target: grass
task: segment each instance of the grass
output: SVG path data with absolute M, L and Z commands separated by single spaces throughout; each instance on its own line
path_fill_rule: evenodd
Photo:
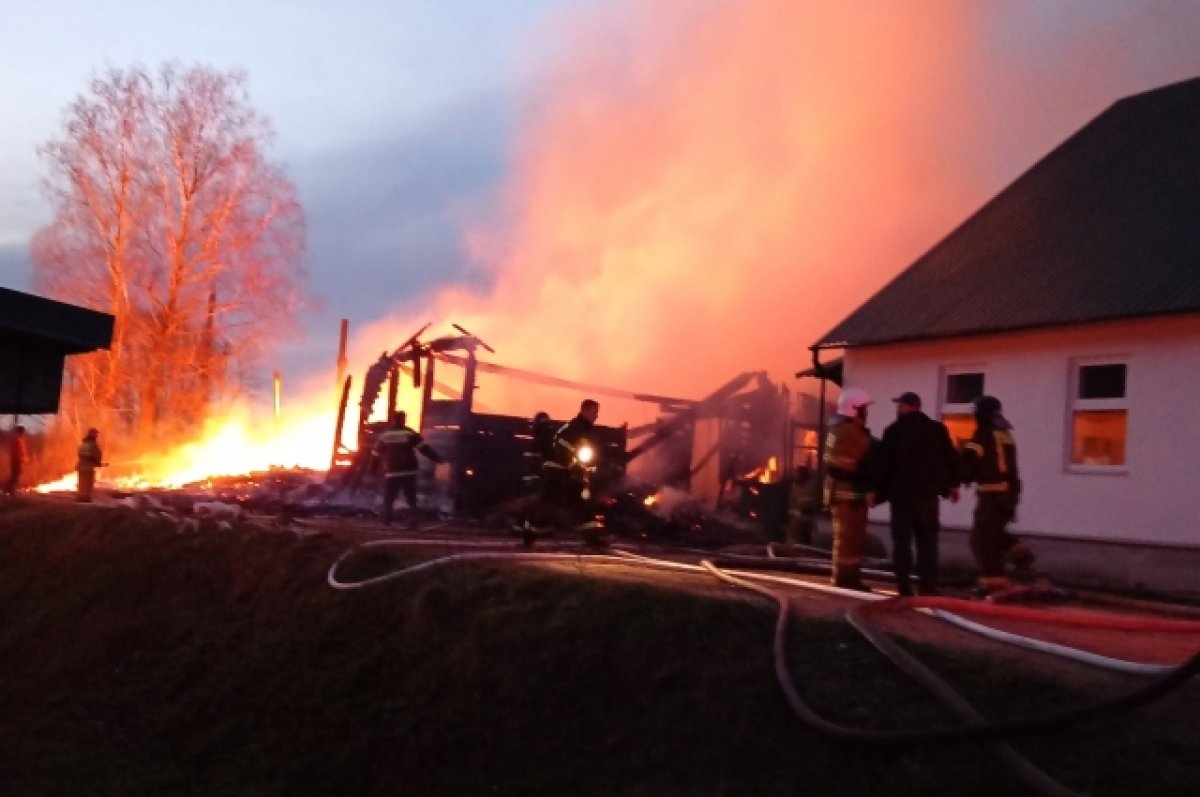
M 796 721 L 783 702 L 770 665 L 774 613 L 754 604 L 526 568 L 464 563 L 348 593 L 327 588 L 325 571 L 348 544 L 332 536 L 303 537 L 245 529 L 188 536 L 130 511 L 11 501 L 0 504 L 0 795 L 791 795 L 1021 795 L 990 752 L 977 745 L 898 752 L 828 743 Z M 1025 739 L 1018 746 L 1065 783 L 1096 795 L 1191 794 L 1200 771 L 1196 750 L 1166 736 L 1137 715 Z M 867 727 L 914 727 L 951 720 L 845 625 L 805 620 L 793 630 L 791 655 L 806 698 L 831 720 Z M 982 706 L 1001 706 L 1006 716 L 1087 698 L 1080 690 L 947 650 L 914 649 Z M 395 555 L 379 554 L 352 562 L 345 577 L 365 577 L 396 566 Z

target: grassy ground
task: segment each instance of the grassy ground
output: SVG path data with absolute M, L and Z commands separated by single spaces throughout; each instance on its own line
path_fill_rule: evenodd
M 246 530 L 185 536 L 130 511 L 13 501 L 0 503 L 0 795 L 775 795 L 1021 795 L 990 752 L 975 744 L 900 753 L 831 744 L 808 730 L 785 708 L 771 668 L 772 613 L 767 606 L 523 568 L 476 564 L 439 569 L 356 592 L 335 592 L 324 585 L 328 565 L 348 546 L 345 540 Z M 1198 751 L 1136 715 L 1024 739 L 1017 746 L 1068 785 L 1095 795 L 1193 794 L 1200 776 Z M 831 720 L 869 727 L 917 727 L 950 719 L 845 625 L 809 620 L 797 626 L 790 644 L 804 695 Z M 1088 696 L 1069 685 L 1039 680 L 976 657 L 917 648 L 917 652 L 977 702 L 1007 715 L 1072 703 Z M 365 576 L 398 564 L 382 554 L 352 565 Z

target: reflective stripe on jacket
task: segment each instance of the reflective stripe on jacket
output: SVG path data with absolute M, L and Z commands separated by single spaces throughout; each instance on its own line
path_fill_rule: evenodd
M 1016 443 L 1011 431 L 986 425 L 978 425 L 970 441 L 964 444 L 962 449 L 964 482 L 978 484 L 977 492 L 1008 492 L 1015 496 L 1019 495 L 1021 486 L 1017 464 Z
M 424 441 L 420 434 L 406 426 L 398 429 L 389 429 L 379 435 L 375 444 L 374 453 L 383 459 L 386 477 L 396 477 L 415 476 L 418 472 L 417 451 L 439 463 L 441 459 Z

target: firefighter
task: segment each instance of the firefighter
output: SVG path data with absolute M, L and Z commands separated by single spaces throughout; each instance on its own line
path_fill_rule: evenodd
M 103 461 L 102 452 L 98 443 L 99 430 L 93 427 L 88 429 L 79 447 L 76 466 L 77 476 L 77 502 L 88 503 L 92 501 L 96 469 L 107 465 Z
M 1007 531 L 1007 526 L 1014 518 L 1021 491 L 1016 448 L 1011 425 L 1001 413 L 1002 403 L 994 396 L 983 396 L 975 402 L 976 429 L 970 441 L 964 444 L 962 452 L 964 483 L 976 483 L 977 499 L 969 541 L 979 571 L 977 595 L 983 597 L 1006 588 L 1010 585 L 1005 573 L 1006 559 L 1019 567 L 1028 568 L 1034 560 L 1031 550 L 1015 536 Z
M 9 448 L 10 478 L 4 490 L 10 495 L 15 495 L 19 488 L 19 483 L 24 467 L 28 460 L 28 451 L 25 433 L 25 428 L 22 424 L 13 427 Z
M 596 451 L 592 439 L 595 425 L 599 412 L 599 403 L 587 398 L 581 404 L 578 414 L 557 431 L 554 437 L 552 457 L 543 464 L 543 500 L 556 510 L 559 525 L 572 527 L 581 524 L 589 543 L 599 541 L 594 522 L 585 520 L 587 503 L 590 496 L 590 473 L 595 469 Z
M 529 480 L 535 483 L 540 477 L 543 465 L 554 457 L 554 440 L 556 431 L 548 413 L 539 411 L 534 417 L 532 422 L 530 443 L 524 455 L 529 471 Z
M 418 471 L 417 452 L 437 463 L 444 462 L 443 458 L 425 442 L 419 433 L 406 426 L 406 413 L 400 410 L 394 417 L 389 429 L 378 436 L 372 453 L 382 461 L 385 476 L 383 490 L 383 521 L 386 526 L 391 524 L 394 501 L 402 491 L 409 509 L 409 528 L 418 529 L 417 502 L 417 479 Z
M 866 535 L 868 499 L 872 492 L 869 454 L 875 442 L 866 426 L 868 407 L 873 401 L 867 391 L 857 388 L 848 388 L 840 394 L 837 405 L 837 416 L 826 437 L 823 459 L 826 470 L 825 500 L 831 511 L 834 537 L 832 582 L 835 586 L 862 591 L 871 591 L 861 580 L 861 569 Z

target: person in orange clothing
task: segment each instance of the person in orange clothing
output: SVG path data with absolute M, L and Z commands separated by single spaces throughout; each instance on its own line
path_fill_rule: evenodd
M 5 487 L 5 492 L 10 495 L 15 494 L 19 488 L 19 481 L 25 465 L 28 460 L 28 452 L 25 427 L 17 424 L 13 429 L 9 447 L 10 477 Z

